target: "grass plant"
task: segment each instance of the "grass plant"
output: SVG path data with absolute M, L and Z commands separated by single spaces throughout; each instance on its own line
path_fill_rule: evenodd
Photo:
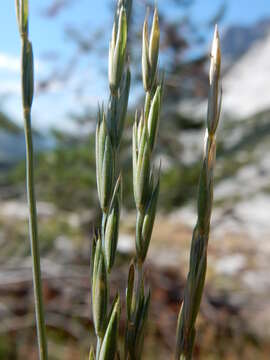
M 153 158 L 158 134 L 163 88 L 163 79 L 160 75 L 158 69 L 160 34 L 158 11 L 154 10 L 150 36 L 148 32 L 148 14 L 144 22 L 142 34 L 142 80 L 145 93 L 145 99 L 143 109 L 135 114 L 132 136 L 133 187 L 136 210 L 136 227 L 135 242 L 136 254 L 129 268 L 126 293 L 126 325 L 123 352 L 118 347 L 121 302 L 118 292 L 111 303 L 110 275 L 115 262 L 118 239 L 122 191 L 120 151 L 128 104 L 131 77 L 129 68 L 127 51 L 128 33 L 132 4 L 132 0 L 118 0 L 109 48 L 108 79 L 110 95 L 107 105 L 99 107 L 95 138 L 96 182 L 101 214 L 101 221 L 93 241 L 91 264 L 91 293 L 93 320 L 96 339 L 96 345 L 91 347 L 89 354 L 91 360 L 112 360 L 122 358 L 126 360 L 138 360 L 142 358 L 145 330 L 150 301 L 150 291 L 145 288 L 144 266 L 150 243 L 155 220 L 159 193 L 160 169 L 154 169 Z M 196 332 L 195 326 L 204 287 L 207 264 L 207 252 L 212 208 L 214 167 L 216 154 L 216 132 L 219 121 L 221 106 L 221 93 L 220 72 L 221 60 L 219 34 L 216 26 L 212 44 L 209 83 L 208 110 L 203 159 L 198 188 L 197 222 L 193 232 L 190 254 L 189 272 L 184 292 L 184 297 L 178 318 L 175 360 L 191 360 Z M 28 0 L 16 0 L 17 20 L 22 43 L 22 96 L 26 149 L 27 194 L 29 209 L 29 222 L 37 330 L 40 360 L 47 360 L 48 356 L 43 303 L 34 179 L 34 155 L 31 122 L 31 111 L 34 89 L 34 73 L 32 45 L 28 37 Z

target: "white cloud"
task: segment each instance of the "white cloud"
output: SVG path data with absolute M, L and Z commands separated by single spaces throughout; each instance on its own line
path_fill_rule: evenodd
M 6 53 L 1 53 L 0 51 L 0 70 L 5 71 L 9 73 L 19 74 L 20 72 L 20 63 L 21 65 L 20 55 L 16 56 Z M 41 74 L 42 74 L 46 71 L 46 67 L 47 68 L 45 63 L 39 59 L 35 58 L 34 60 L 35 72 Z
M 21 90 L 21 84 L 19 79 L 17 80 L 5 80 L 1 82 L 0 83 L 0 93 L 1 95 L 12 94 L 19 94 Z
M 35 57 L 35 93 L 32 116 L 34 126 L 41 128 L 47 128 L 51 126 L 57 126 L 63 128 L 73 129 L 74 125 L 67 115 L 71 112 L 83 110 L 85 106 L 95 107 L 103 100 L 107 100 L 108 93 L 107 84 L 100 80 L 94 71 L 93 73 L 87 69 L 81 68 L 77 71 L 66 81 L 56 78 L 52 80 L 46 92 L 39 94 L 37 85 L 40 80 L 50 74 L 50 64 L 49 64 Z M 0 105 L 2 110 L 7 112 L 12 118 L 20 124 L 22 124 L 21 87 L 20 62 L 20 55 L 16 56 L 9 53 L 0 51 Z M 83 81 L 88 84 L 82 93 L 78 92 Z
M 9 54 L 1 53 L 0 54 L 0 69 L 6 70 L 17 73 L 20 71 L 20 58 Z

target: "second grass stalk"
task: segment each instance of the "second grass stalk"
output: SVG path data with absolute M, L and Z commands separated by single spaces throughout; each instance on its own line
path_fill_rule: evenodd
M 218 31 L 216 26 L 212 45 L 209 77 L 209 91 L 208 102 L 207 125 L 205 136 L 204 151 L 203 162 L 199 180 L 197 210 L 198 213 L 196 226 L 193 232 L 190 254 L 189 271 L 187 281 L 184 292 L 184 299 L 179 314 L 177 329 L 177 340 L 175 360 L 191 360 L 192 356 L 196 331 L 195 324 L 201 301 L 205 280 L 207 264 L 207 251 L 210 228 L 213 193 L 213 180 L 216 151 L 216 132 L 219 121 L 221 106 L 221 95 L 220 72 L 221 61 L 220 46 Z

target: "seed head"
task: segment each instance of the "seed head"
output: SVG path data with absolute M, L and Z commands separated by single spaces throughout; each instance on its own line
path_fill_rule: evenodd
M 107 211 L 108 207 L 109 207 L 113 186 L 114 169 L 113 162 L 114 164 L 113 150 L 109 134 L 107 128 L 105 114 L 103 108 L 99 112 L 99 116 L 98 123 L 96 129 L 96 171 L 98 194 L 100 203 L 103 211 Z
M 209 74 L 209 83 L 208 106 L 207 123 L 208 131 L 210 136 L 214 134 L 216 130 L 218 123 L 220 115 L 221 103 L 221 95 L 220 76 L 221 60 L 220 43 L 218 30 L 216 25 L 212 44 L 211 55 L 210 67 Z
M 160 110 L 161 96 L 161 86 L 158 86 L 156 90 L 155 94 L 151 103 L 149 114 L 148 118 L 147 123 L 149 138 L 151 152 L 153 151 L 155 144 L 157 136 L 159 125 Z
M 114 94 L 116 94 L 119 88 L 122 76 L 124 72 L 124 67 L 126 55 L 127 33 L 127 23 L 126 12 L 122 6 L 118 20 L 118 24 L 114 23 L 112 33 L 112 37 L 109 48 L 109 81 L 111 92 Z
M 117 296 L 114 303 L 108 324 L 102 344 L 99 357 L 99 360 L 110 360 L 115 358 L 115 356 L 117 349 L 117 345 L 118 329 L 119 325 L 120 309 L 120 300 L 118 296 Z
M 107 300 L 108 294 L 107 275 L 104 256 L 101 243 L 101 239 L 99 237 L 96 247 L 95 252 L 93 273 L 92 292 L 92 301 L 93 317 L 95 329 L 97 335 L 102 335 L 106 323 L 107 311 Z
M 120 214 L 121 194 L 121 177 L 119 177 L 115 187 L 114 193 L 111 202 L 110 208 L 107 216 L 105 225 L 104 244 L 106 263 L 108 271 L 109 273 L 114 263 L 117 246 Z
M 150 45 L 149 42 L 148 27 L 148 23 L 147 16 L 144 22 L 142 38 L 142 73 L 143 83 L 145 91 L 150 91 L 154 84 L 156 77 L 158 59 L 160 34 L 158 16 L 157 9 L 155 9 L 152 26 L 150 38 Z

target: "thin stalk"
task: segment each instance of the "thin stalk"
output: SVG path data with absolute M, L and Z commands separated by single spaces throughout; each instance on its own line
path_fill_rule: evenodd
M 42 291 L 41 271 L 40 262 L 40 255 L 38 237 L 38 232 L 37 217 L 34 182 L 34 163 L 33 154 L 34 156 L 33 146 L 31 124 L 31 118 L 30 109 L 24 109 L 24 126 L 26 146 L 26 157 L 27 193 L 29 212 L 29 222 L 30 238 L 32 262 L 33 280 L 35 304 L 36 321 L 39 350 L 39 356 L 41 360 L 47 360 L 48 356 L 47 349 L 47 343 L 45 325 Z
M 26 182 L 29 213 L 29 233 L 31 248 L 32 267 L 35 307 L 36 320 L 39 354 L 40 360 L 47 360 L 48 356 L 47 347 L 46 331 L 43 306 L 42 289 L 38 235 L 37 216 L 35 194 L 34 173 L 34 154 L 32 137 L 31 118 L 31 112 L 34 90 L 34 75 L 33 54 L 32 45 L 28 38 L 29 18 L 28 0 L 16 0 L 15 3 L 17 18 L 19 32 L 21 37 L 22 51 L 21 60 L 22 98 L 24 125 L 26 148 Z
M 96 353 L 96 359 L 100 358 L 99 357 L 100 352 L 102 343 L 102 338 L 98 336 L 97 338 Z

